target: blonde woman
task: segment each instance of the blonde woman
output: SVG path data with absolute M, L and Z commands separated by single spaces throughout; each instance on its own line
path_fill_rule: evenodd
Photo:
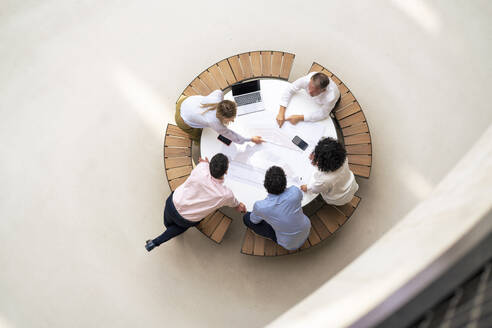
M 177 104 L 175 118 L 177 125 L 184 131 L 191 135 L 193 140 L 199 142 L 201 135 L 202 128 L 208 127 L 214 130 L 218 133 L 229 139 L 233 142 L 241 144 L 247 141 L 251 141 L 257 144 L 263 142 L 260 136 L 255 136 L 250 138 L 246 138 L 227 128 L 228 124 L 234 121 L 237 111 L 237 107 L 235 102 L 228 100 L 223 100 L 223 94 L 221 90 L 215 90 L 207 96 L 191 96 L 181 100 Z

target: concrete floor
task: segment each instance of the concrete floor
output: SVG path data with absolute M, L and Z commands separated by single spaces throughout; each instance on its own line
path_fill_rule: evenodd
M 0 327 L 133 327 L 161 325 L 173 327 L 259 327 L 267 324 L 317 289 L 371 245 L 426 196 L 492 122 L 492 111 L 487 97 L 492 80 L 491 3 L 487 1 L 381 1 L 349 4 L 345 1 L 320 1 L 309 6 L 292 1 L 207 2 L 119 1 L 22 1 L 4 0 L 0 7 Z M 175 100 L 186 85 L 206 67 L 230 55 L 257 49 L 285 50 L 296 54 L 291 80 L 305 74 L 313 60 L 327 66 L 347 84 L 362 105 L 372 132 L 374 159 L 371 180 L 359 180 L 362 201 L 356 213 L 337 235 L 315 248 L 297 255 L 277 258 L 256 258 L 239 254 L 244 228 L 236 219 L 220 247 L 193 229 L 149 254 L 143 248 L 145 240 L 161 232 L 163 203 L 169 192 L 163 171 L 162 150 L 164 126 L 173 120 Z

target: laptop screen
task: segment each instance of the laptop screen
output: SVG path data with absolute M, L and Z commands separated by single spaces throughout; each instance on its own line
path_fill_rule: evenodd
M 236 96 L 253 92 L 261 90 L 260 89 L 260 81 L 258 80 L 254 80 L 248 82 L 237 84 L 232 86 L 232 92 L 233 96 Z

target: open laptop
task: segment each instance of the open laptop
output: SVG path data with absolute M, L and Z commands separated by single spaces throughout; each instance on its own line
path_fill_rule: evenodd
M 263 104 L 260 92 L 260 80 L 247 81 L 249 82 L 240 83 L 232 85 L 232 93 L 234 97 L 235 101 L 237 105 L 237 116 L 243 115 L 251 113 L 265 110 L 264 104 Z

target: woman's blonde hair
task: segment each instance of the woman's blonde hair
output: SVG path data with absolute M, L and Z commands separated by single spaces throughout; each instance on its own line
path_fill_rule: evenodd
M 203 108 L 207 108 L 202 114 L 202 115 L 210 111 L 216 110 L 216 116 L 223 125 L 224 123 L 224 119 L 237 117 L 236 116 L 237 112 L 237 106 L 235 102 L 228 100 L 224 100 L 218 103 L 202 104 L 201 107 Z

